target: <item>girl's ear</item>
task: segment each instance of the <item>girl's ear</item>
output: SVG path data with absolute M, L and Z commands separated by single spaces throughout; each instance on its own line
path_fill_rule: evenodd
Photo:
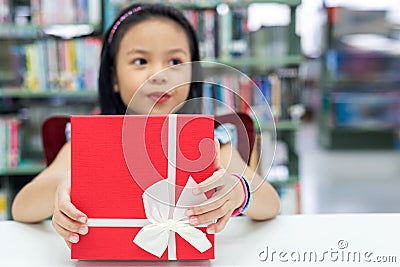
M 119 88 L 118 83 L 114 83 L 113 85 L 113 89 L 114 93 L 118 93 L 119 92 Z
M 113 89 L 114 93 L 118 93 L 120 90 L 119 91 L 118 81 L 114 68 L 111 68 L 112 81 L 113 85 Z

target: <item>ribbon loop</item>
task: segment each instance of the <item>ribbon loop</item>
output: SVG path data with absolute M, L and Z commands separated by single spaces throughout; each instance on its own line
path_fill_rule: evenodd
M 168 180 L 164 179 L 154 184 L 147 189 L 142 196 L 146 215 L 151 224 L 144 226 L 137 234 L 133 241 L 137 245 L 143 249 L 160 258 L 167 248 L 176 251 L 175 243 L 169 245 L 169 236 L 171 232 L 175 232 L 179 235 L 199 251 L 203 252 L 212 247 L 211 243 L 203 232 L 189 224 L 187 218 L 184 214 L 184 209 L 180 205 L 185 206 L 185 204 L 191 205 L 202 203 L 206 198 L 204 194 L 194 195 L 191 190 L 196 184 L 192 177 L 189 177 L 188 181 L 181 194 L 176 207 L 174 207 L 173 218 L 168 218 L 168 201 L 162 202 L 168 199 Z M 157 199 L 151 197 L 157 192 Z

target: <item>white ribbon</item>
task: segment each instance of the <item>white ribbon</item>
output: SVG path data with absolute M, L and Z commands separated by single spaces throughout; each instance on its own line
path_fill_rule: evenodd
M 172 219 L 168 217 L 170 207 L 168 203 L 163 201 L 168 197 L 168 180 L 163 180 L 154 184 L 146 190 L 143 195 L 143 199 L 146 215 L 150 223 L 142 228 L 135 237 L 133 242 L 143 249 L 160 258 L 168 246 L 168 259 L 176 259 L 176 249 L 174 231 L 178 234 L 202 253 L 212 247 L 210 242 L 202 231 L 190 225 L 185 214 L 185 208 L 180 208 L 183 206 L 189 206 L 201 203 L 206 199 L 205 194 L 195 195 L 191 191 L 196 184 L 191 176 L 188 181 L 175 207 L 172 207 L 173 211 Z M 156 195 L 157 199 L 152 198 Z
M 168 122 L 168 178 L 160 181 L 147 188 L 142 196 L 147 219 L 88 219 L 88 226 L 115 227 L 143 227 L 134 238 L 133 242 L 141 248 L 160 258 L 168 247 L 168 260 L 176 260 L 176 246 L 175 233 L 179 234 L 185 240 L 202 253 L 212 247 L 210 242 L 202 231 L 190 225 L 185 214 L 185 208 L 199 204 L 206 200 L 205 194 L 194 195 L 192 191 L 196 183 L 191 176 L 189 178 L 175 206 L 176 164 L 176 153 L 177 133 L 176 128 L 177 114 L 170 114 Z

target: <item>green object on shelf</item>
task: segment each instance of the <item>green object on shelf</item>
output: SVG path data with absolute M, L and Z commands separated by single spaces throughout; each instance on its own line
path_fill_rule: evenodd
M 269 69 L 273 67 L 277 67 L 289 65 L 298 65 L 303 61 L 302 55 L 288 55 L 284 57 L 280 58 L 270 58 L 266 59 L 251 57 L 241 58 L 237 58 L 215 59 L 216 62 L 228 65 L 239 68 L 246 66 L 247 67 L 255 67 L 263 69 Z
M 21 162 L 18 166 L 14 168 L 0 169 L 0 175 L 4 176 L 25 175 L 33 175 L 37 174 L 43 170 L 46 166 L 45 164 L 40 162 L 32 161 L 24 160 L 26 161 L 21 161 Z
M 0 39 L 32 39 L 40 37 L 40 31 L 38 27 L 33 25 L 28 25 L 20 26 L 13 24 L 6 23 L 2 23 L 0 29 Z
M 80 97 L 97 98 L 97 91 L 95 90 L 67 91 L 60 89 L 55 89 L 47 91 L 32 91 L 26 88 L 0 88 L 0 97 L 12 97 L 27 98 L 54 97 L 58 96 L 63 97 Z
M 328 129 L 320 129 L 319 141 L 322 146 L 329 149 L 394 149 L 396 144 L 397 136 L 395 130 L 369 129 L 350 129 L 330 128 Z
M 299 177 L 296 175 L 290 175 L 286 181 L 275 181 L 269 182 L 272 186 L 277 187 L 292 185 L 297 183 L 298 181 L 299 183 Z
M 291 131 L 295 131 L 299 128 L 300 124 L 299 122 L 295 122 L 288 120 L 284 120 L 286 121 L 280 121 L 274 124 L 270 123 L 262 123 L 258 125 L 258 123 L 256 123 L 256 129 L 260 129 L 261 131 L 268 130 L 272 130 L 274 127 L 275 125 L 275 129 L 278 131 L 283 131 L 287 130 Z
M 301 124 L 298 122 L 287 120 L 280 121 L 274 124 L 273 123 L 263 122 L 259 122 L 258 120 L 254 120 L 254 124 L 255 130 L 258 133 L 265 131 L 270 131 L 275 129 L 277 131 L 297 131 L 297 130 Z

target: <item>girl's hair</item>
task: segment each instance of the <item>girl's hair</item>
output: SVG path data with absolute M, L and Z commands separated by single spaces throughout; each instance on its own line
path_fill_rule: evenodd
M 118 51 L 121 40 L 130 27 L 146 20 L 159 17 L 169 19 L 180 25 L 186 34 L 189 42 L 189 46 L 191 54 L 191 61 L 199 61 L 200 59 L 197 37 L 194 30 L 188 21 L 180 11 L 170 6 L 155 4 L 134 4 L 123 10 L 113 23 L 113 25 L 108 29 L 103 38 L 103 45 L 101 53 L 101 62 L 98 81 L 99 91 L 99 99 L 101 114 L 125 114 L 127 108 L 121 98 L 119 93 L 114 92 L 113 88 L 114 80 L 114 75 L 116 74 L 115 65 L 116 55 Z M 201 97 L 201 92 L 202 84 L 199 82 L 191 82 L 188 100 Z M 201 81 L 201 70 L 198 66 L 201 64 L 192 64 L 192 81 Z M 200 112 L 199 107 L 189 110 L 186 106 L 179 111 L 194 113 Z

